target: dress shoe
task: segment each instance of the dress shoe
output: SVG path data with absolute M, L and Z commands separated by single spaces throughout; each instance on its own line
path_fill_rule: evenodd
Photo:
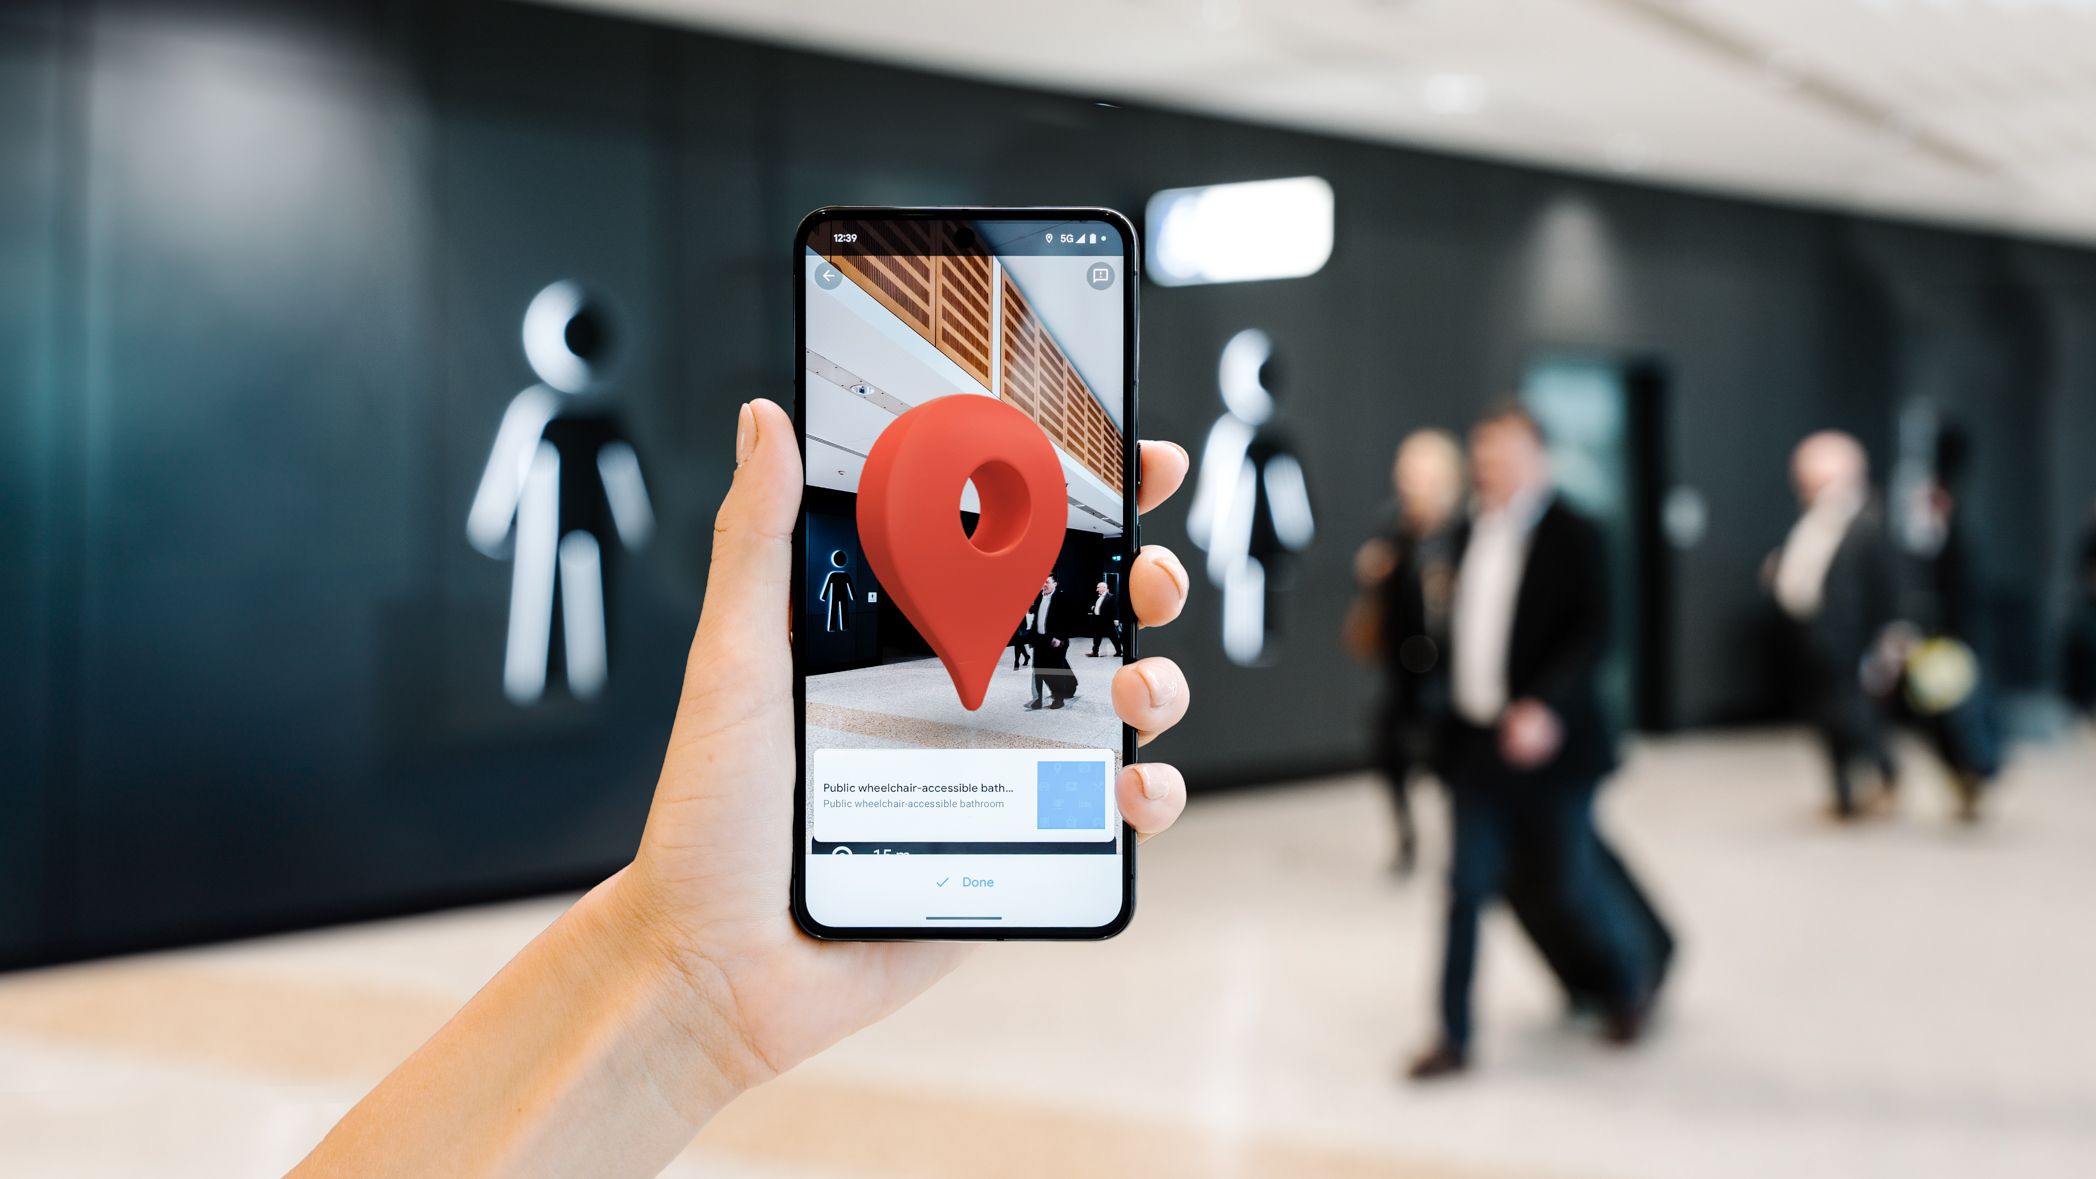
M 1649 1028 L 1654 1007 L 1654 996 L 1649 995 L 1635 1002 L 1612 1010 L 1604 1018 L 1602 1036 L 1605 1042 L 1618 1047 L 1627 1047 L 1635 1044 L 1643 1038 Z
M 1025 710 L 1038 710 L 1042 708 L 1043 704 L 1037 700 L 1033 700 L 1024 705 Z
M 1955 815 L 1958 821 L 1967 824 L 1977 823 L 1981 819 L 1980 803 L 1981 795 L 1985 785 L 1984 780 L 1969 772 L 1962 771 L 1955 774 L 1953 781 L 1957 799 Z
M 1057 699 L 1046 706 L 1052 710 L 1062 709 L 1065 705 L 1063 700 Z
M 1467 1070 L 1467 1052 L 1443 1040 L 1412 1061 L 1405 1072 L 1408 1078 L 1415 1081 L 1434 1080 L 1457 1075 Z

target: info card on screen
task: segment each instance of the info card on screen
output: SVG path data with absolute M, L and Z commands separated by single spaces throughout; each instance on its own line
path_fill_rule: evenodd
M 1024 854 L 1037 851 L 1074 852 L 1073 844 L 1091 843 L 1110 853 L 1119 819 L 1110 799 L 1113 751 L 1102 749 L 916 750 L 829 749 L 813 752 L 811 832 L 820 853 L 847 847 L 852 854 Z

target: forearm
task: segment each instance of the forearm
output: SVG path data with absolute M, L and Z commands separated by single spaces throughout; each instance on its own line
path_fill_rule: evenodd
M 446 1025 L 361 1102 L 293 1173 L 298 1176 L 361 1175 L 655 1175 L 742 1086 L 741 1048 L 654 936 L 621 873 L 594 889 L 524 949 Z

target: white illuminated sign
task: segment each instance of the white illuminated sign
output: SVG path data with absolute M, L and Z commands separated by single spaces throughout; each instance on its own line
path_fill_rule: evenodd
M 1329 183 L 1321 177 L 1310 176 L 1166 190 L 1154 194 L 1147 206 L 1148 260 L 1152 279 L 1162 285 L 1175 286 L 1303 277 L 1318 272 L 1330 257 L 1333 244 L 1334 193 Z

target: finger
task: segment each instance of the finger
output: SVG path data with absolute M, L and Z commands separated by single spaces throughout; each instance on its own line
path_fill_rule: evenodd
M 1116 781 L 1116 795 L 1122 816 L 1137 831 L 1139 843 L 1171 827 L 1184 810 L 1186 799 L 1186 788 L 1183 776 L 1174 766 L 1162 763 L 1140 763 L 1124 767 Z
M 1122 721 L 1136 729 L 1140 744 L 1145 744 L 1177 723 L 1185 715 L 1190 701 L 1188 684 L 1179 666 L 1167 657 L 1149 657 L 1123 667 L 1113 677 L 1111 693 L 1115 711 Z
M 790 541 L 802 490 L 802 474 L 792 423 L 783 408 L 760 398 L 740 407 L 736 435 L 737 464 L 729 491 L 716 516 L 705 600 L 693 650 L 692 670 L 710 655 L 716 657 L 754 642 L 785 647 L 788 640 Z M 760 666 L 775 667 L 787 664 L 783 656 L 776 660 L 759 659 Z M 688 669 L 687 690 L 696 674 Z
M 1139 552 L 1130 574 L 1130 605 L 1138 625 L 1146 627 L 1162 626 L 1176 619 L 1186 603 L 1190 581 L 1185 567 L 1170 550 L 1161 546 L 1146 545 Z
M 1140 474 L 1137 501 L 1138 512 L 1146 513 L 1165 501 L 1181 486 L 1190 468 L 1190 457 L 1186 449 L 1174 442 L 1144 440 L 1139 442 Z

